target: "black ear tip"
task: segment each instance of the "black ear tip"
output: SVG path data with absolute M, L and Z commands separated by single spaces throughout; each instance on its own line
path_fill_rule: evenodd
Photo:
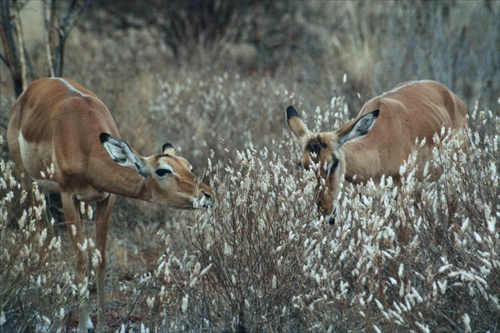
M 101 133 L 99 136 L 101 143 L 103 143 L 107 141 L 110 136 L 108 133 Z
M 162 150 L 163 151 L 167 150 L 165 149 L 174 148 L 175 150 L 175 146 L 173 144 L 169 143 L 165 143 L 164 145 L 163 143 Z
M 294 107 L 293 106 L 289 106 L 286 110 L 287 119 L 291 118 L 292 117 L 299 117 L 298 113 Z

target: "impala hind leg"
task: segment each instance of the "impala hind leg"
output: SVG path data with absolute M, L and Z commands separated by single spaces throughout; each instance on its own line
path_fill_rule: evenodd
M 75 282 L 77 290 L 79 321 L 77 333 L 87 333 L 89 329 L 93 331 L 93 326 L 88 314 L 88 280 L 86 275 L 88 258 L 86 249 L 87 245 L 87 240 L 85 239 L 82 221 L 82 215 L 79 208 L 79 201 L 76 200 L 70 195 L 61 191 L 61 197 L 65 219 L 72 246 L 72 250 L 74 257 L 74 262 L 76 274 Z
M 114 195 L 110 195 L 109 197 L 100 202 L 96 202 L 96 246 L 100 253 L 100 261 L 97 270 L 97 282 L 98 304 L 98 311 L 97 332 L 102 332 L 106 329 L 105 306 L 106 299 L 105 296 L 105 278 L 106 256 L 106 248 L 107 236 L 109 229 L 111 226 L 110 214 L 114 203 Z

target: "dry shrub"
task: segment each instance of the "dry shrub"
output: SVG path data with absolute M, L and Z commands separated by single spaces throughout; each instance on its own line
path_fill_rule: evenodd
M 204 168 L 211 148 L 222 158 L 228 158 L 224 152 L 225 146 L 220 142 L 226 142 L 226 146 L 246 148 L 252 143 L 261 145 L 278 137 L 274 128 L 282 128 L 282 119 L 279 115 L 278 97 L 274 98 L 270 91 L 277 89 L 269 78 L 258 79 L 242 77 L 238 74 L 230 74 L 222 72 L 219 76 L 195 70 L 186 70 L 176 75 L 175 80 L 160 80 L 161 91 L 153 102 L 146 122 L 148 126 L 162 122 L 161 128 L 153 128 L 156 138 L 170 139 L 179 149 L 181 155 L 187 153 L 195 168 Z M 180 132 L 179 128 L 186 128 Z M 235 157 L 233 152 L 230 157 Z
M 470 120 L 472 128 L 486 124 L 489 134 L 482 137 L 473 129 L 468 134 L 470 141 L 467 151 L 460 150 L 458 140 L 447 138 L 438 140 L 434 158 L 424 173 L 440 167 L 444 172 L 436 182 L 419 182 L 415 177 L 415 156 L 400 170 L 405 177 L 402 186 L 396 187 L 389 178 L 379 184 L 345 185 L 340 200 L 336 226 L 330 226 L 316 214 L 313 172 L 297 172 L 290 154 L 293 148 L 290 144 L 273 144 L 274 151 L 252 147 L 236 153 L 236 160 L 217 164 L 212 154 L 207 172 L 216 191 L 217 206 L 207 212 L 201 212 L 185 233 L 189 248 L 178 256 L 169 244 L 169 237 L 162 233 L 165 249 L 154 273 L 142 277 L 144 297 L 142 311 L 145 326 L 155 330 L 178 332 L 287 332 L 386 331 L 494 331 L 498 324 L 500 279 L 498 215 L 498 184 L 497 163 L 500 119 L 492 114 L 475 110 Z M 317 111 L 316 120 L 333 111 Z
M 76 307 L 76 287 L 73 283 L 73 274 L 67 270 L 71 265 L 71 261 L 65 260 L 62 249 L 60 237 L 53 235 L 52 225 L 41 225 L 39 221 L 45 213 L 44 197 L 34 184 L 33 205 L 25 209 L 19 208 L 26 206 L 28 193 L 21 189 L 20 183 L 13 177 L 14 166 L 11 161 L 6 161 L 2 158 L 0 162 L 0 241 L 2 252 L 0 256 L 0 325 L 0 331 L 16 332 L 37 331 L 35 332 L 62 331 L 69 321 L 72 312 Z
M 295 145 L 290 139 L 280 143 L 272 140 L 260 146 L 249 144 L 247 149 L 236 151 L 227 143 L 211 153 L 205 173 L 216 192 L 216 206 L 210 210 L 181 216 L 189 225 L 184 230 L 185 248 L 175 245 L 168 228 L 160 228 L 155 238 L 162 242 L 157 250 L 161 254 L 155 264 L 136 270 L 128 284 L 121 281 L 120 288 L 130 297 L 121 321 L 113 322 L 113 329 L 182 332 L 241 332 L 410 331 L 494 331 L 498 324 L 500 279 L 498 215 L 499 207 L 497 165 L 500 121 L 499 116 L 476 109 L 471 112 L 468 150 L 461 151 L 456 140 L 447 138 L 437 141 L 438 148 L 428 168 L 444 170 L 438 181 L 421 183 L 415 179 L 415 156 L 401 170 L 404 176 L 403 185 L 397 188 L 389 179 L 360 186 L 345 184 L 339 203 L 337 223 L 331 227 L 316 213 L 313 172 L 298 171 L 295 166 Z M 34 227 L 36 210 L 20 211 L 23 198 L 18 184 L 12 177 L 12 163 L 2 162 L 2 257 L 2 312 L 2 328 L 10 328 L 19 317 L 28 329 L 53 330 L 63 329 L 69 322 L 75 305 L 75 287 L 66 266 L 71 262 L 61 255 L 60 238 L 50 235 L 46 228 Z M 316 128 L 341 122 L 350 113 L 341 99 L 333 99 L 329 108 L 316 110 L 312 119 Z M 153 231 L 136 227 L 137 238 L 147 237 Z M 294 98 L 285 94 L 280 98 L 289 101 Z M 52 246 L 44 246 L 43 238 Z
M 291 329 L 302 327 L 300 317 L 288 312 L 286 304 L 291 304 L 294 293 L 305 280 L 290 278 L 301 266 L 303 258 L 297 250 L 305 240 L 303 229 L 317 229 L 320 224 L 303 225 L 302 221 L 315 219 L 316 213 L 315 205 L 310 204 L 314 198 L 312 172 L 302 181 L 296 182 L 296 175 L 286 172 L 291 166 L 288 160 L 284 166 L 281 157 L 264 149 L 260 151 L 250 148 L 243 152 L 237 152 L 237 161 L 212 166 L 210 161 L 207 172 L 211 175 L 211 185 L 218 190 L 216 194 L 218 204 L 213 211 L 201 213 L 195 224 L 186 230 L 185 235 L 192 248 L 181 257 L 176 257 L 169 245 L 169 238 L 165 236 L 166 246 L 165 255 L 161 258 L 153 280 L 160 293 L 154 292 L 156 296 L 148 296 L 151 313 L 146 317 L 163 319 L 150 324 L 161 330 L 171 329 L 175 331 L 228 330 L 239 327 L 253 332 L 272 326 L 277 330 L 285 326 Z M 293 201 L 297 204 L 291 208 L 289 201 Z M 267 313 L 267 317 L 261 318 L 262 313 Z M 285 149 L 280 145 L 275 145 L 280 149 Z
M 173 80 L 160 81 L 160 93 L 152 105 L 142 115 L 142 125 L 151 137 L 139 139 L 139 146 L 165 137 L 165 133 L 174 133 L 181 154 L 189 157 L 198 171 L 204 170 L 216 192 L 217 205 L 209 212 L 199 212 L 196 219 L 187 214 L 168 216 L 149 207 L 135 217 L 134 233 L 119 227 L 110 241 L 111 252 L 109 269 L 113 277 L 108 287 L 125 293 L 128 298 L 120 304 L 119 319 L 110 322 L 113 329 L 132 330 L 146 329 L 175 332 L 264 331 L 290 332 L 359 331 L 457 331 L 494 331 L 499 313 L 498 204 L 498 163 L 499 115 L 474 109 L 470 118 L 469 146 L 466 153 L 457 151 L 453 140 L 440 141 L 432 167 L 445 170 L 437 182 L 419 184 L 413 176 L 413 161 L 406 167 L 404 187 L 395 189 L 391 181 L 363 186 L 345 185 L 335 226 L 331 227 L 316 215 L 312 173 L 296 171 L 297 149 L 284 129 L 283 105 L 293 104 L 301 106 L 301 101 L 268 78 L 254 79 L 232 74 L 211 75 L 198 69 L 185 70 Z M 25 288 L 11 282 L 11 277 L 2 275 L 2 294 L 18 294 L 14 300 L 2 295 L 2 310 L 5 315 L 4 329 L 21 316 L 32 328 L 44 321 L 52 331 L 62 328 L 70 319 L 75 303 L 71 274 L 64 273 L 71 261 L 57 250 L 38 247 L 39 231 L 21 236 L 2 219 L 3 266 L 12 268 L 18 261 L 7 261 L 19 252 L 9 239 L 21 239 L 14 244 L 31 247 L 30 255 L 47 254 L 31 269 L 19 275 L 31 282 Z M 351 114 L 343 98 L 333 98 L 326 108 L 317 108 L 308 122 L 317 130 L 339 127 Z M 20 190 L 11 177 L 12 164 L 4 162 L 2 197 L 2 216 L 9 212 L 11 224 L 22 216 Z M 127 279 L 117 281 L 116 273 L 126 269 L 131 258 L 122 254 L 124 250 L 137 253 L 136 257 L 154 254 L 153 261 L 129 270 Z M 140 224 L 152 217 L 156 221 L 188 225 L 182 238 L 179 231 L 157 223 L 143 228 Z M 128 222 L 132 208 L 116 209 Z M 39 286 L 34 282 L 46 275 L 46 285 Z M 32 299 L 26 292 L 28 287 L 36 291 Z M 46 291 L 63 289 L 60 295 Z

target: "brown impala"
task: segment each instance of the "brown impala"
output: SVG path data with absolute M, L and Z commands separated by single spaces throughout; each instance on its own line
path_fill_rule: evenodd
M 64 214 L 72 244 L 76 271 L 76 286 L 85 293 L 87 262 L 84 232 L 80 207 L 80 202 L 96 202 L 96 246 L 100 253 L 100 261 L 97 270 L 98 314 L 97 331 L 105 330 L 105 294 L 104 287 L 106 256 L 106 237 L 111 224 L 110 217 L 115 194 L 182 209 L 190 209 L 211 205 L 212 189 L 200 182 L 192 172 L 189 162 L 175 153 L 175 148 L 170 144 L 163 145 L 161 153 L 146 157 L 141 156 L 125 142 L 121 140 L 117 127 L 108 109 L 97 96 L 74 81 L 60 78 L 44 78 L 32 82 L 14 104 L 8 128 L 7 139 L 11 155 L 20 173 L 23 186 L 30 191 L 32 179 L 45 191 L 53 191 L 61 193 Z M 86 298 L 80 302 L 78 332 L 87 332 L 87 327 L 91 328 Z M 44 177 L 51 168 L 53 172 L 52 177 Z
M 305 169 L 309 169 L 312 162 L 319 164 L 318 184 L 325 183 L 319 191 L 317 204 L 321 213 L 328 215 L 330 224 L 334 223 L 334 203 L 340 191 L 340 183 L 344 176 L 347 181 L 358 183 L 373 180 L 378 183 L 383 175 L 392 177 L 396 183 L 400 181 L 400 167 L 419 146 L 416 141 L 425 139 L 425 144 L 418 152 L 418 163 L 423 164 L 432 157 L 433 139 L 434 134 L 440 134 L 443 127 L 454 130 L 459 130 L 467 126 L 465 106 L 461 99 L 439 82 L 423 80 L 401 83 L 388 92 L 372 99 L 365 104 L 356 118 L 346 123 L 338 129 L 331 132 L 310 133 L 293 106 L 287 108 L 286 113 L 288 126 L 300 141 L 303 150 L 300 163 Z

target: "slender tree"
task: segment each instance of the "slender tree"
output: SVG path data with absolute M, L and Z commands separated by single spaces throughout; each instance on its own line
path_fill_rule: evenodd
M 3 52 L 0 57 L 9 70 L 13 83 L 16 96 L 20 95 L 30 81 L 36 76 L 31 65 L 31 56 L 26 51 L 20 15 L 21 11 L 29 1 L 24 0 L 0 0 L 0 35 L 3 47 Z M 47 75 L 57 77 L 63 75 L 64 53 L 65 45 L 71 29 L 83 12 L 89 5 L 92 0 L 68 0 L 64 1 L 50 0 L 44 0 L 43 3 L 44 14 L 47 56 L 47 72 L 43 76 Z

